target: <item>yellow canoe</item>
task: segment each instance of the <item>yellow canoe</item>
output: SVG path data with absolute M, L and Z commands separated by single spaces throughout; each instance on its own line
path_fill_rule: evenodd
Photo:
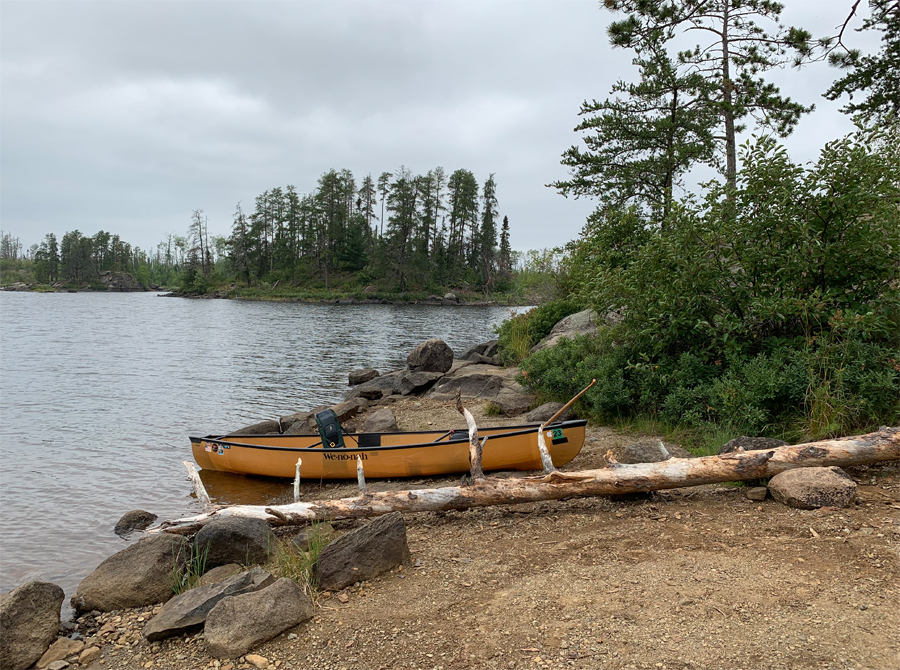
M 469 472 L 468 432 L 463 429 L 442 431 L 344 434 L 345 448 L 323 448 L 319 435 L 227 435 L 190 438 L 195 461 L 203 469 L 245 474 L 287 478 L 294 478 L 297 459 L 302 459 L 301 479 L 328 479 L 357 478 L 357 456 L 361 457 L 366 476 L 372 478 L 389 478 Z M 536 425 L 478 429 L 480 438 L 488 437 L 483 452 L 483 470 L 536 470 L 541 468 Z M 545 428 L 545 441 L 555 466 L 565 465 L 580 452 L 584 441 L 586 420 L 573 420 L 555 423 Z

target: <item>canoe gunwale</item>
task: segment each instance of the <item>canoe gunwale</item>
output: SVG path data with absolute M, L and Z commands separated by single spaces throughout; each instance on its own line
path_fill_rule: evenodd
M 353 446 L 330 448 L 312 446 L 306 447 L 298 447 L 263 445 L 235 441 L 222 438 L 245 436 L 221 436 L 189 437 L 192 444 L 206 442 L 242 448 L 307 453 L 361 452 L 386 451 L 402 449 L 436 447 L 443 447 L 459 441 L 444 441 L 445 434 L 437 441 L 396 445 L 359 447 Z M 508 426 L 510 430 L 480 437 L 487 437 L 488 441 L 531 433 L 536 433 L 541 428 L 541 424 L 530 424 L 522 426 Z M 441 431 L 402 431 L 398 433 L 347 433 L 344 437 L 358 437 L 364 435 L 372 435 L 395 436 L 400 435 L 435 434 Z M 558 421 L 543 427 L 546 429 L 551 427 L 565 429 L 586 426 L 588 420 L 582 419 L 572 419 L 574 420 Z M 300 437 L 316 437 L 312 436 L 272 434 L 246 437 L 250 438 L 257 437 L 294 439 Z M 457 432 L 466 432 L 464 428 Z

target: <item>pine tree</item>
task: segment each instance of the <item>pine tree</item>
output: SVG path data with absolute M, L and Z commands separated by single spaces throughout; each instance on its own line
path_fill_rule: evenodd
M 829 59 L 832 65 L 848 71 L 843 77 L 835 81 L 823 96 L 830 100 L 835 100 L 846 94 L 851 100 L 841 111 L 857 115 L 863 122 L 900 123 L 900 2 L 896 0 L 870 0 L 871 15 L 858 30 L 862 31 L 875 29 L 883 32 L 881 50 L 877 54 L 862 56 L 858 49 L 845 52 L 833 51 Z M 853 102 L 854 93 L 862 93 L 866 97 L 859 102 Z
M 640 80 L 637 84 L 616 83 L 611 90 L 613 97 L 601 102 L 596 100 L 583 103 L 580 114 L 584 119 L 574 130 L 584 133 L 585 151 L 574 145 L 563 154 L 562 164 L 570 168 L 572 178 L 550 184 L 565 195 L 598 197 L 604 205 L 637 204 L 647 215 L 664 224 L 671 206 L 673 189 L 681 176 L 695 164 L 712 162 L 715 154 L 714 130 L 719 116 L 708 104 L 713 84 L 697 72 L 679 72 L 658 35 L 654 35 L 636 47 L 637 55 L 633 62 L 639 68 Z
M 770 0 L 660 0 L 652 3 L 641 0 L 605 0 L 604 5 L 613 11 L 629 13 L 627 18 L 611 23 L 608 32 L 613 46 L 635 48 L 656 40 L 670 40 L 678 32 L 709 35 L 710 43 L 680 52 L 678 56 L 678 71 L 698 73 L 715 86 L 708 102 L 720 117 L 725 155 L 725 177 L 731 188 L 735 185 L 737 167 L 736 136 L 746 128 L 740 121 L 749 116 L 759 125 L 781 136 L 789 135 L 802 115 L 813 110 L 782 95 L 777 87 L 759 74 L 788 63 L 798 65 L 813 55 L 810 33 L 802 29 L 785 27 L 778 22 L 783 6 Z M 759 19 L 775 22 L 775 32 L 768 32 L 758 24 Z
M 236 276 L 243 276 L 249 289 L 251 282 L 249 243 L 249 232 L 246 218 L 242 210 L 240 202 L 238 202 L 233 219 L 232 234 L 229 241 L 232 269 Z

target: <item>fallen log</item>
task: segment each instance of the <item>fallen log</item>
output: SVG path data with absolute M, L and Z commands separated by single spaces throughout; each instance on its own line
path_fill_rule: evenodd
M 846 467 L 900 459 L 900 427 L 885 427 L 878 431 L 864 435 L 784 447 L 767 451 L 738 451 L 722 455 L 691 459 L 671 459 L 657 463 L 620 464 L 611 459 L 606 468 L 572 472 L 555 471 L 542 476 L 504 479 L 474 479 L 473 485 L 391 492 L 368 493 L 356 498 L 303 502 L 269 507 L 245 505 L 226 507 L 198 515 L 165 522 L 147 532 L 191 534 L 216 517 L 237 516 L 265 519 L 272 526 L 299 525 L 318 520 L 331 520 L 377 516 L 393 512 L 416 512 L 464 509 L 474 507 L 632 493 L 768 477 L 793 468 L 831 466 Z

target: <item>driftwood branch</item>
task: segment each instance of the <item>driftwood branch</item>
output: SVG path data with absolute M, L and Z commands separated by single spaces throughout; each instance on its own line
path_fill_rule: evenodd
M 296 472 L 294 481 L 293 486 L 293 493 L 294 503 L 299 502 L 300 496 L 300 489 L 301 473 L 302 459 L 298 458 L 296 465 Z
M 456 410 L 466 418 L 470 441 L 469 453 L 470 467 L 470 474 L 473 480 L 484 480 L 485 477 L 482 466 L 482 454 L 485 441 L 479 441 L 477 425 L 473 416 L 467 408 L 464 408 L 461 402 L 461 389 L 457 389 L 456 400 Z
M 233 506 L 164 523 L 148 532 L 192 533 L 216 517 L 238 516 L 264 519 L 273 526 L 304 524 L 311 521 L 376 516 L 396 511 L 415 512 L 462 509 L 474 507 L 630 493 L 769 477 L 786 470 L 803 467 L 834 466 L 846 467 L 900 459 L 900 427 L 890 427 L 865 435 L 778 448 L 774 450 L 741 452 L 693 459 L 671 459 L 656 463 L 620 464 L 609 458 L 607 468 L 565 473 L 556 471 L 539 477 L 477 480 L 470 486 L 371 493 L 355 498 L 297 503 L 270 507 L 256 506 Z
M 211 500 L 200 477 L 196 467 L 194 464 L 188 461 L 183 461 L 183 463 L 186 468 L 188 476 L 193 486 L 196 496 L 201 503 L 205 511 L 211 506 Z
M 545 441 L 544 432 L 547 425 L 552 424 L 555 420 L 561 416 L 585 393 L 596 384 L 596 379 L 593 379 L 591 383 L 564 405 L 546 421 L 541 424 L 538 433 L 538 445 L 544 473 L 549 474 L 556 470 Z

